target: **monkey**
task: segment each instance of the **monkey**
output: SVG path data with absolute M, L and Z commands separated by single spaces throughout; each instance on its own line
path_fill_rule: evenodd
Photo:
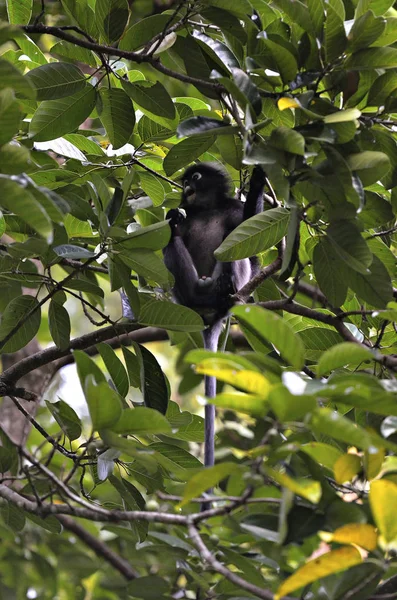
M 256 256 L 231 262 L 218 262 L 213 254 L 228 235 L 240 224 L 247 219 L 263 211 L 263 194 L 265 182 L 265 174 L 261 166 L 256 166 L 253 171 L 245 204 L 239 199 L 230 196 L 231 181 L 226 171 L 216 163 L 203 163 L 188 166 L 182 178 L 183 187 L 181 203 L 179 209 L 172 209 L 166 214 L 171 230 L 170 241 L 163 251 L 165 264 L 174 277 L 173 301 L 198 311 L 207 326 L 203 333 L 204 348 L 216 352 L 224 320 L 231 305 L 230 296 L 239 290 L 260 270 Z M 205 407 L 205 427 L 204 460 L 205 467 L 214 465 L 214 438 L 215 406 L 208 403 Z M 205 375 L 205 394 L 209 399 L 216 396 L 216 378 Z

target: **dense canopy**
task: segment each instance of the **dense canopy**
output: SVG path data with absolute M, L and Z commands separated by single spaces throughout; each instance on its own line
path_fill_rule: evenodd
M 360 600 L 392 598 L 397 588 L 397 382 L 397 224 L 397 11 L 394 0 L 5 0 L 0 6 L 0 345 L 3 369 L 0 379 L 0 597 L 72 600 L 165 599 L 245 599 Z M 166 211 L 179 205 L 182 169 L 197 160 L 224 164 L 238 194 L 244 200 L 253 166 L 260 163 L 266 172 L 265 210 L 234 229 L 215 253 L 222 262 L 258 255 L 262 272 L 234 297 L 220 352 L 203 351 L 201 315 L 171 302 L 172 277 L 164 265 L 162 251 L 171 237 Z M 218 378 L 216 466 L 202 467 L 202 378 L 207 374 Z M 59 373 L 71 362 L 77 366 L 78 386 L 69 372 L 62 388 Z M 200 496 L 212 486 L 212 508 L 200 513 Z M 131 308 L 122 312 L 118 292 L 123 288 Z M 76 402 L 81 387 L 85 405 Z

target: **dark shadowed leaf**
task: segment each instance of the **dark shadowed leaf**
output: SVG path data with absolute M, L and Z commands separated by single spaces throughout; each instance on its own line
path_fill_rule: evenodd
M 211 147 L 215 140 L 214 135 L 209 134 L 196 137 L 188 138 L 174 145 L 168 153 L 164 160 L 163 165 L 164 170 L 167 175 L 171 175 L 197 158 Z
M 83 73 L 77 66 L 67 63 L 50 63 L 40 66 L 28 72 L 25 77 L 36 88 L 38 100 L 52 100 L 75 94 L 85 88 L 86 84 L 86 80 Z
M 98 102 L 99 106 L 98 110 L 100 117 L 110 141 L 114 149 L 118 149 L 127 143 L 133 131 L 135 123 L 135 112 L 131 101 L 129 97 L 123 89 L 115 88 L 100 90 L 99 100 Z
M 3 353 L 11 353 L 16 351 L 25 346 L 36 334 L 39 328 L 41 321 L 41 312 L 39 303 L 36 297 L 26 295 L 22 295 L 12 300 L 7 306 L 2 316 L 0 327 L 0 351 Z M 5 344 L 3 340 L 12 332 L 14 332 L 11 338 Z
M 99 30 L 105 39 L 107 43 L 111 44 L 119 40 L 124 30 L 128 20 L 129 13 L 127 0 L 97 0 L 95 7 L 96 22 Z
M 177 128 L 177 133 L 178 137 L 182 137 L 187 136 L 201 134 L 210 131 L 214 134 L 229 134 L 233 132 L 235 128 L 228 123 L 217 119 L 207 117 L 197 116 L 186 120 L 180 123 Z
M 91 85 L 86 84 L 86 87 L 78 92 L 68 97 L 56 100 L 43 101 L 35 113 L 30 124 L 29 132 L 35 141 L 42 141 L 51 140 L 60 137 L 77 129 L 91 113 L 95 105 L 96 91 Z
M 80 437 L 82 429 L 81 421 L 76 413 L 67 403 L 62 400 L 53 403 L 46 401 L 47 407 L 58 424 L 67 437 L 72 441 Z
M 169 392 L 167 382 L 164 374 L 161 368 L 153 354 L 143 346 L 134 342 L 133 345 L 140 367 L 141 389 L 145 406 L 156 410 L 165 415 L 167 408 L 169 397 Z
M 54 300 L 51 300 L 48 313 L 49 327 L 52 338 L 57 347 L 61 350 L 64 350 L 69 347 L 71 327 L 69 314 L 65 308 Z

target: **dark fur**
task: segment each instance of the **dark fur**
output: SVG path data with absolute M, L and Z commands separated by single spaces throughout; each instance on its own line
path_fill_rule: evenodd
M 241 289 L 258 270 L 256 257 L 225 263 L 217 262 L 213 254 L 232 230 L 245 220 L 263 210 L 263 192 L 265 176 L 261 167 L 255 167 L 251 180 L 249 192 L 245 203 L 230 196 L 231 181 L 223 168 L 211 163 L 202 163 L 189 167 L 184 174 L 182 200 L 180 207 L 186 211 L 186 217 L 176 208 L 167 213 L 172 231 L 171 239 L 164 251 L 165 264 L 174 276 L 175 282 L 173 290 L 175 301 L 198 311 L 208 326 L 204 333 L 204 348 L 216 351 L 223 320 L 230 306 L 230 295 Z M 214 422 L 215 414 L 213 405 L 206 405 L 205 465 L 214 465 Z M 216 380 L 212 377 L 205 377 L 205 392 L 208 398 L 216 395 Z

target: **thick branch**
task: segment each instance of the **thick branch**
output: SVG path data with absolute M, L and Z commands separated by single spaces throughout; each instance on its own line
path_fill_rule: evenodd
M 102 541 L 98 539 L 71 518 L 65 515 L 58 515 L 57 518 L 64 528 L 72 532 L 78 537 L 91 549 L 99 556 L 103 558 L 125 577 L 128 581 L 139 577 L 139 573 L 124 559 L 112 550 Z
M 277 257 L 271 264 L 261 269 L 260 273 L 254 277 L 242 288 L 238 292 L 232 296 L 232 300 L 237 301 L 244 302 L 248 300 L 251 295 L 260 284 L 275 273 L 280 269 L 282 262 L 282 257 Z
M 115 335 L 123 335 L 142 328 L 143 327 L 135 323 L 119 323 L 108 327 L 100 329 L 72 340 L 68 348 L 64 350 L 59 350 L 56 345 L 23 359 L 8 369 L 5 370 L 0 378 L 3 383 L 8 384 L 16 382 L 19 378 L 35 369 L 71 354 L 72 350 L 84 350 L 89 347 L 115 337 Z
M 80 47 L 88 49 L 100 54 L 120 57 L 138 63 L 148 63 L 156 70 L 172 78 L 191 84 L 205 87 L 219 93 L 226 93 L 226 89 L 221 84 L 179 73 L 170 69 L 162 64 L 159 59 L 147 54 L 124 50 L 92 42 L 86 39 L 79 38 L 65 31 L 58 27 L 47 26 L 39 23 L 40 24 L 23 26 L 22 29 L 29 34 L 46 34 L 51 35 Z
M 108 522 L 119 523 L 125 521 L 131 522 L 132 521 L 142 520 L 150 522 L 156 522 L 175 525 L 187 525 L 187 516 L 156 512 L 112 510 L 104 509 L 94 505 L 90 508 L 82 507 L 77 507 L 67 504 L 38 503 L 23 496 L 5 485 L 0 485 L 0 496 L 23 510 L 42 517 L 50 515 L 71 515 L 77 517 L 99 522 Z

